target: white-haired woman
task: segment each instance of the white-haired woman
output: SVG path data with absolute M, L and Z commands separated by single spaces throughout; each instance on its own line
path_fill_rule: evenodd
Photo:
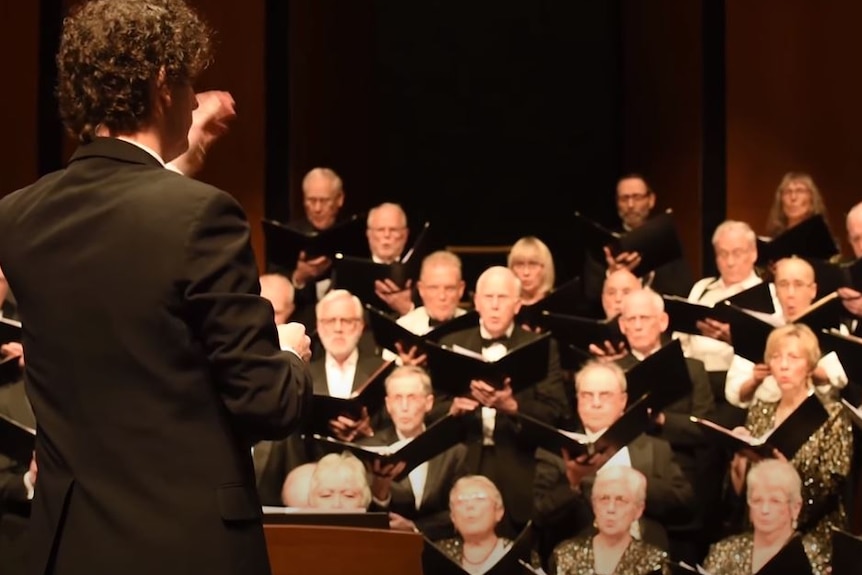
M 365 466 L 357 457 L 347 451 L 340 453 L 334 453 L 326 455 L 319 460 L 311 476 L 308 503 L 311 508 L 328 510 L 347 509 L 352 510 L 367 509 L 371 501 L 371 492 L 368 484 Z
M 591 500 L 597 532 L 593 535 L 576 537 L 562 542 L 554 549 L 550 562 L 550 575 L 578 575 L 585 573 L 600 575 L 647 575 L 659 569 L 668 574 L 667 553 L 633 537 L 632 530 L 644 511 L 646 492 L 646 478 L 642 473 L 628 466 L 617 465 L 602 469 L 596 476 L 591 495 Z
M 494 566 L 507 552 L 513 541 L 497 535 L 496 528 L 505 511 L 501 493 L 491 480 L 481 475 L 469 475 L 461 478 L 456 482 L 450 492 L 450 507 L 451 519 L 459 537 L 441 540 L 435 544 L 468 573 L 478 575 L 484 573 Z M 538 567 L 538 559 L 534 553 L 530 563 Z
M 711 547 L 703 566 L 711 575 L 742 575 L 757 573 L 796 533 L 799 515 L 803 505 L 802 496 L 802 481 L 797 471 L 789 462 L 776 459 L 769 459 L 755 464 L 747 475 L 747 499 L 753 531 L 729 537 L 718 542 Z M 806 535 L 801 539 L 815 575 L 828 573 L 829 556 L 823 553 L 812 536 Z

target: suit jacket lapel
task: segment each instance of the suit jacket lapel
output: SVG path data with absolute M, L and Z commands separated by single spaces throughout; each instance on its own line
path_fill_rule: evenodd
M 313 382 L 313 393 L 319 395 L 329 395 L 326 375 L 325 360 L 321 360 L 309 363 L 309 370 L 311 374 Z
M 651 444 L 644 435 L 640 435 L 628 445 L 629 455 L 632 467 L 643 472 L 648 480 L 653 476 L 653 459 L 651 449 Z
M 428 499 L 430 495 L 437 493 L 443 478 L 446 465 L 446 459 L 447 453 L 445 452 L 428 461 L 428 464 L 424 489 L 422 495 L 420 509 L 429 503 Z
M 352 387 L 352 391 L 356 391 L 371 375 L 373 373 L 376 356 L 371 356 L 365 355 L 360 352 L 357 362 Z

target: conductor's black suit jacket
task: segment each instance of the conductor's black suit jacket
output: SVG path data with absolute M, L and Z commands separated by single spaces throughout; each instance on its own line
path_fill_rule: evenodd
M 249 227 L 241 207 L 231 196 L 215 188 L 167 170 L 144 149 L 117 139 L 101 138 L 79 148 L 66 168 L 0 200 L 0 263 L 18 299 L 26 359 L 27 390 L 38 424 L 36 450 L 38 477 L 31 515 L 30 574 L 260 574 L 269 572 L 250 449 L 257 440 L 285 437 L 298 422 L 311 391 L 307 369 L 293 353 L 280 351 L 271 306 L 259 297 L 258 274 L 249 240 Z

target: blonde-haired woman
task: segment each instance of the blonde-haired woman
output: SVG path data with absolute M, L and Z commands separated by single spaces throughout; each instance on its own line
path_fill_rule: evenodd
M 552 254 L 546 244 L 534 236 L 526 236 L 519 239 L 512 247 L 509 252 L 507 264 L 521 282 L 521 299 L 523 305 L 533 305 L 548 295 L 553 289 L 555 281 L 555 272 Z
M 718 542 L 712 546 L 704 562 L 704 569 L 713 575 L 743 575 L 756 573 L 777 554 L 796 533 L 799 515 L 803 505 L 802 494 L 802 480 L 793 465 L 786 461 L 771 459 L 754 464 L 747 476 L 747 502 L 753 531 L 729 537 Z M 821 552 L 815 539 L 809 534 L 802 537 L 803 546 L 815 575 L 827 574 L 830 557 Z
M 831 553 L 831 527 L 845 528 L 846 514 L 841 498 L 843 484 L 849 473 L 853 440 L 851 424 L 839 404 L 826 398 L 821 398 L 829 415 L 828 420 L 810 436 L 790 461 L 802 479 L 802 505 L 798 519 L 798 530 L 802 533 L 810 533 L 826 561 Z M 745 426 L 735 432 L 760 438 L 780 424 L 815 391 L 811 376 L 821 355 L 817 339 L 811 329 L 802 324 L 791 324 L 774 329 L 768 338 L 764 359 L 780 388 L 781 398 L 772 402 L 756 399 L 748 409 Z M 736 493 L 742 495 L 748 460 L 738 453 L 731 462 L 731 479 Z
M 579 575 L 585 573 L 597 575 L 647 575 L 659 570 L 668 574 L 667 553 L 633 537 L 632 530 L 644 511 L 647 482 L 644 475 L 631 467 L 619 465 L 602 469 L 596 476 L 591 495 L 591 502 L 595 517 L 596 535 L 578 537 L 564 541 L 554 549 L 550 562 L 550 575 Z

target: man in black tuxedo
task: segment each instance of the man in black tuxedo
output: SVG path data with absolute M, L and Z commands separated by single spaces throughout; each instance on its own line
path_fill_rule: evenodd
M 384 510 L 389 512 L 391 529 L 408 531 L 417 530 L 430 539 L 437 540 L 454 536 L 449 507 L 449 493 L 457 479 L 465 474 L 466 445 L 458 444 L 415 468 L 404 479 L 394 482 L 392 475 L 378 473 L 374 475 L 371 486 L 372 496 L 372 510 Z M 424 418 L 435 402 L 430 377 L 422 368 L 414 366 L 402 366 L 393 371 L 386 381 L 386 408 L 394 425 L 383 430 L 367 441 L 369 445 L 395 446 L 397 448 L 413 439 L 425 431 Z
M 38 423 L 36 446 L 38 473 L 30 520 L 29 574 L 103 574 L 270 573 L 249 447 L 257 440 L 285 437 L 307 414 L 311 383 L 300 356 L 308 352 L 308 338 L 299 324 L 286 337 L 294 351 L 280 351 L 271 305 L 259 297 L 258 277 L 244 211 L 229 194 L 164 168 L 188 149 L 192 112 L 198 104 L 191 84 L 209 60 L 210 31 L 182 0 L 127 1 L 95 0 L 65 19 L 58 58 L 58 92 L 63 123 L 82 144 L 64 169 L 0 200 L 0 262 L 18 301 L 27 356 L 26 389 Z
M 514 537 L 533 515 L 531 487 L 535 470 L 534 445 L 522 437 L 514 415 L 520 412 L 557 426 L 568 410 L 557 346 L 551 341 L 547 377 L 515 394 L 508 384 L 499 391 L 486 382 L 477 380 L 471 382 L 471 396 L 443 400 L 453 414 L 475 413 L 481 422 L 482 440 L 470 444 L 468 450 L 468 471 L 487 476 L 500 488 L 505 504 L 506 514 L 500 525 L 503 535 Z M 492 362 L 511 350 L 540 336 L 516 325 L 514 319 L 521 305 L 519 280 L 510 269 L 496 265 L 483 272 L 477 281 L 474 303 L 480 318 L 480 326 L 445 336 L 440 342 L 445 345 L 457 345 L 479 353 Z

